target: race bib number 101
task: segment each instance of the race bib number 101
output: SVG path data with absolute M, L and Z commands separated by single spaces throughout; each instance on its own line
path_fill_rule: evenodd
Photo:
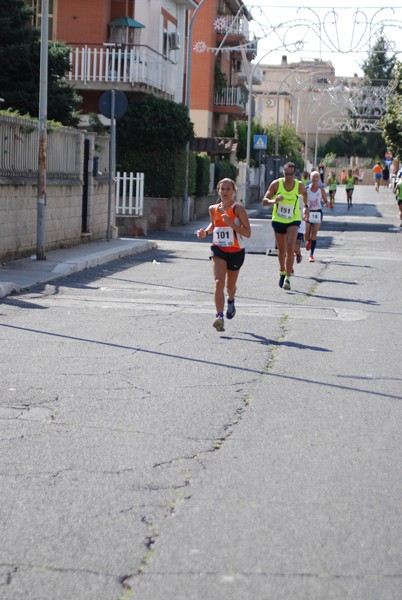
M 218 245 L 222 247 L 228 247 L 234 245 L 234 230 L 230 227 L 216 227 L 213 231 L 213 244 Z

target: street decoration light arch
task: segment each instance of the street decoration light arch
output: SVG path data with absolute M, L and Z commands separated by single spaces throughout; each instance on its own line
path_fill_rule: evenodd
M 304 50 L 311 51 L 308 41 L 313 41 L 314 47 L 312 51 L 317 52 L 317 39 L 319 56 L 324 52 L 345 54 L 356 53 L 370 53 L 373 41 L 379 36 L 384 37 L 389 52 L 395 51 L 395 42 L 390 34 L 395 30 L 398 37 L 402 28 L 402 20 L 397 17 L 396 9 L 392 6 L 377 8 L 354 9 L 350 7 L 335 7 L 329 10 L 325 8 L 298 7 L 296 11 L 297 18 L 284 21 L 274 22 L 275 17 L 283 14 L 283 6 L 271 5 L 267 13 L 260 5 L 249 3 L 248 9 L 259 14 L 259 18 L 254 21 L 259 23 L 255 32 L 258 39 L 279 39 L 286 46 L 297 40 L 302 41 Z M 344 23 L 348 19 L 353 25 L 350 39 L 346 40 Z
M 261 6 L 249 4 L 241 6 L 231 24 L 224 15 L 216 17 L 212 25 L 218 31 L 224 34 L 224 38 L 218 47 L 209 47 L 204 40 L 196 40 L 191 49 L 197 53 L 212 52 L 216 53 L 241 52 L 246 73 L 248 97 L 247 152 L 247 196 L 249 184 L 251 119 L 252 78 L 256 68 L 266 56 L 276 51 L 281 50 L 291 53 L 303 50 L 310 52 L 308 41 L 311 37 L 318 42 L 320 61 L 323 52 L 337 52 L 342 54 L 357 53 L 370 53 L 372 41 L 381 35 L 385 40 L 388 51 L 398 53 L 395 43 L 387 33 L 394 30 L 402 31 L 402 20 L 397 19 L 394 7 L 355 9 L 352 15 L 353 27 L 352 34 L 349 44 L 345 44 L 344 31 L 340 32 L 339 27 L 345 21 L 338 12 L 352 10 L 348 8 L 322 8 L 298 7 L 296 11 L 298 18 L 276 23 L 270 21 Z M 259 28 L 255 40 L 234 46 L 223 46 L 235 23 L 243 16 L 246 9 L 249 13 L 254 9 L 259 10 L 261 17 L 265 18 L 267 25 L 262 24 L 263 19 L 259 19 Z M 354 127 L 353 130 L 374 131 L 375 126 L 374 119 L 366 120 L 361 111 L 348 119 L 338 120 L 338 129 Z M 250 69 L 246 56 L 247 51 L 256 50 L 256 44 L 263 39 L 275 40 L 279 45 L 275 48 L 267 50 L 257 62 Z M 270 14 L 275 16 L 282 13 L 274 10 L 276 6 L 270 6 Z
M 381 132 L 380 122 L 385 113 L 388 99 L 394 93 L 391 86 L 368 86 L 357 84 L 353 79 L 339 78 L 333 77 L 327 83 L 323 82 L 320 93 L 325 89 L 330 100 L 328 104 L 329 110 L 319 116 L 315 129 L 315 163 L 316 157 L 318 132 L 323 131 L 335 133 L 340 131 L 369 132 Z M 305 162 L 307 162 L 307 135 L 308 127 L 305 123 Z M 318 102 L 320 94 L 314 95 L 315 89 L 311 88 L 313 95 L 311 103 Z M 329 114 L 335 112 L 339 113 L 326 118 L 321 124 L 322 119 Z M 303 92 L 304 83 L 296 92 Z

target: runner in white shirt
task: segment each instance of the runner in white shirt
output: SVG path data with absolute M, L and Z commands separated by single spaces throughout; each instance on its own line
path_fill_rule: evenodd
M 326 207 L 329 207 L 325 190 L 319 185 L 320 179 L 320 175 L 317 171 L 313 171 L 310 176 L 311 182 L 306 188 L 307 194 L 307 204 L 309 211 L 308 220 L 306 221 L 305 242 L 306 251 L 310 251 L 309 262 L 314 262 L 314 253 L 317 241 L 317 236 L 322 220 L 322 204 L 324 203 Z

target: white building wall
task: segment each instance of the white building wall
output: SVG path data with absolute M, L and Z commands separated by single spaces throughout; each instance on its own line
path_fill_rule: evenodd
M 186 14 L 188 10 L 196 8 L 196 3 L 192 0 L 184 0 L 180 1 L 172 0 L 142 0 L 136 3 L 135 18 L 145 26 L 141 35 L 142 44 L 146 45 L 163 55 L 164 39 L 164 18 L 162 13 L 162 9 L 174 18 L 178 24 L 176 26 L 173 21 L 168 21 L 167 28 L 167 33 L 178 33 L 180 41 L 180 48 L 176 49 L 168 50 L 167 58 L 175 64 L 176 79 L 173 86 L 174 92 L 174 100 L 179 103 L 184 101 L 183 92 L 183 87 L 185 66 L 186 52 L 185 46 L 186 42 Z
M 212 121 L 213 115 L 210 111 L 204 110 L 190 110 L 190 118 L 194 125 L 195 137 L 213 137 L 212 125 Z

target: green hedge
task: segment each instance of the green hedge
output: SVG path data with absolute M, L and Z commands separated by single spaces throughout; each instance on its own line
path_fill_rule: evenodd
M 117 164 L 117 170 L 131 172 L 144 172 L 144 195 L 150 197 L 161 197 L 165 198 L 178 197 L 182 197 L 184 193 L 186 172 L 186 152 L 172 149 L 170 152 L 150 151 L 134 151 L 126 152 L 123 158 L 121 157 Z M 196 170 L 196 161 L 194 153 L 190 152 L 189 159 L 189 183 L 188 194 L 192 196 L 195 192 Z
M 235 181 L 236 179 L 236 166 L 231 164 L 227 161 L 217 161 L 215 164 L 214 187 L 216 187 L 219 181 L 224 178 L 229 178 Z
M 200 197 L 208 195 L 209 190 L 210 176 L 210 160 L 208 156 L 204 154 L 195 154 L 196 166 L 196 174 L 195 191 L 195 195 Z

